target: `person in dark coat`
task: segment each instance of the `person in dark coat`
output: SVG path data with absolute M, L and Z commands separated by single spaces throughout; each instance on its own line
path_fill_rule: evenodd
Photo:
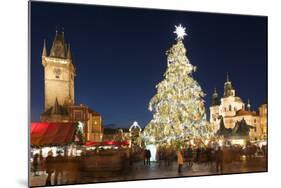
M 147 150 L 145 148 L 143 151 L 143 160 L 145 166 L 146 164 L 146 156 Z
M 64 157 L 60 154 L 63 152 L 59 151 L 57 152 L 58 154 L 54 160 L 55 165 L 54 168 L 55 172 L 54 177 L 54 185 L 57 185 L 58 181 L 58 177 L 60 174 L 61 178 L 61 181 L 63 177 L 63 173 Z
M 151 166 L 150 165 L 150 163 L 151 153 L 149 149 L 147 149 L 146 153 L 147 165 Z
M 223 156 L 224 158 L 223 153 L 223 151 L 219 145 L 217 152 L 216 150 L 216 156 L 215 154 L 216 158 L 216 171 L 219 172 L 219 169 L 221 173 L 223 170 Z
M 50 151 L 49 150 L 48 155 L 45 162 L 46 168 L 46 172 L 48 175 L 47 174 L 46 184 L 44 185 L 49 186 L 51 185 L 51 180 L 52 174 L 54 171 L 54 159 L 52 151 Z
M 196 162 L 200 162 L 201 153 L 201 149 L 198 147 L 196 151 Z
M 186 155 L 187 158 L 187 162 L 189 163 L 187 163 L 190 168 L 193 164 L 193 150 L 191 145 L 190 144 L 189 149 L 188 147 L 186 154 L 187 152 L 187 157 Z
M 207 147 L 206 152 L 206 159 L 207 165 L 212 165 L 212 151 L 211 147 Z
M 39 169 L 39 154 L 38 153 L 34 155 L 33 160 L 33 165 L 32 163 L 33 166 L 34 176 L 38 176 L 37 172 Z

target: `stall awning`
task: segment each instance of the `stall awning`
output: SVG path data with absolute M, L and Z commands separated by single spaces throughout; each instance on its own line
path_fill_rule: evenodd
M 129 145 L 129 141 L 120 141 L 122 142 L 115 141 L 111 141 L 95 142 L 89 141 L 85 143 L 85 146 L 119 146 L 124 145 L 122 146 Z
M 74 138 L 76 130 L 76 124 L 74 123 L 51 123 L 41 122 L 37 122 L 35 123 L 31 123 L 31 127 L 30 131 L 31 137 L 31 146 L 34 147 L 54 146 L 65 145 L 69 144 L 73 142 L 74 142 Z

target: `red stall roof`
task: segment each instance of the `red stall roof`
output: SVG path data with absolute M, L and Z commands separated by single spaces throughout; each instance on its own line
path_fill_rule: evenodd
M 41 122 L 37 122 L 35 123 L 31 123 L 31 127 L 30 131 L 31 137 L 31 145 L 34 147 L 52 146 L 61 145 L 65 145 L 70 143 L 74 141 L 74 137 L 76 129 L 76 124 L 74 123 L 51 123 Z
M 117 142 L 119 141 L 111 141 L 95 142 L 89 141 L 85 143 L 85 146 L 111 146 L 115 145 L 113 146 L 129 145 L 129 142 L 127 141 Z

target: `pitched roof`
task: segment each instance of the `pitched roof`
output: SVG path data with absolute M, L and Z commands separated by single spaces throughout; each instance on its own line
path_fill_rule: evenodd
M 250 131 L 250 129 L 256 128 L 254 126 L 248 125 L 246 121 L 245 120 L 245 119 L 240 120 L 242 121 L 238 121 L 235 123 L 235 127 L 232 130 L 232 135 L 237 136 L 248 136 Z
M 253 116 L 257 116 L 256 112 L 248 111 L 246 111 L 242 109 L 240 111 L 239 109 L 236 113 L 236 116 L 244 116 L 248 115 Z
M 56 97 L 55 104 L 44 112 L 43 113 L 42 115 L 61 115 L 63 116 L 68 115 L 68 111 L 67 108 L 64 107 L 59 104 L 57 99 Z
M 66 58 L 67 52 L 67 44 L 65 43 L 64 34 L 63 32 L 60 32 L 60 34 L 57 30 L 56 33 L 52 46 L 50 53 L 50 56 L 53 57 L 62 58 Z

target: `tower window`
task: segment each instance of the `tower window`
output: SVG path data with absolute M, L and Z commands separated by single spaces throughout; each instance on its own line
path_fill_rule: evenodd
M 229 111 L 231 111 L 231 105 L 229 105 Z
M 59 79 L 59 77 L 60 76 L 56 75 L 56 78 Z

